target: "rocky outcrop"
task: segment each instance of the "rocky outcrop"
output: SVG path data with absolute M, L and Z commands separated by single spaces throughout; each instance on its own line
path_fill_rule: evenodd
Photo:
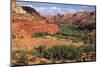
M 32 15 L 35 15 L 40 16 L 40 15 L 34 8 L 26 6 L 22 6 L 22 9 L 28 13 Z
M 79 13 L 72 14 L 68 14 L 60 15 L 60 14 L 53 16 L 47 16 L 46 18 L 49 22 L 48 23 L 52 22 L 53 23 L 59 23 L 57 24 L 64 23 L 71 23 L 75 24 L 86 23 L 91 23 L 91 22 L 95 23 L 96 16 L 95 12 L 81 12 Z
M 25 36 L 30 35 L 30 36 L 35 33 L 40 32 L 46 32 L 51 34 L 55 34 L 55 33 L 59 32 L 59 28 L 58 28 L 57 24 L 51 24 L 47 23 L 45 18 L 40 15 L 37 11 L 34 11 L 36 10 L 30 7 L 18 7 L 13 10 L 16 11 L 12 13 L 12 32 L 17 35 L 21 35 Z

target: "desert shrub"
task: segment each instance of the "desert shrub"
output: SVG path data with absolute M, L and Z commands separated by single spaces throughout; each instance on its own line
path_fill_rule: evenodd
M 87 28 L 83 29 L 80 29 L 78 25 L 72 24 L 74 25 L 70 24 L 59 24 L 59 27 L 61 31 L 60 34 L 56 35 L 57 37 L 62 38 L 66 38 L 74 40 L 81 41 L 85 44 L 88 44 L 89 42 L 88 35 L 87 34 L 91 31 Z M 93 44 L 95 44 L 95 39 L 95 38 L 91 40 L 93 40 Z M 92 26 L 94 26 L 93 24 Z M 87 27 L 89 27 L 88 25 Z M 92 28 L 91 27 L 91 29 L 92 29 Z
M 96 36 L 93 40 L 93 43 L 95 46 L 96 42 Z
M 39 47 L 35 48 L 35 55 L 39 55 L 43 56 L 43 52 L 45 51 L 45 46 L 40 45 Z
M 23 65 L 27 64 L 27 57 L 23 55 L 22 54 L 20 58 L 18 58 L 16 65 Z
M 86 44 L 89 42 L 88 37 L 88 35 L 83 35 L 82 39 L 81 39 L 85 45 Z
M 96 50 L 96 49 L 95 45 L 84 45 L 79 48 L 83 50 L 83 52 L 95 52 Z
M 74 46 L 70 45 L 71 46 L 66 46 L 67 57 L 66 55 L 67 59 L 77 59 L 75 60 L 80 59 L 81 55 L 81 53 L 84 51 L 78 47 L 78 48 Z
M 52 59 L 53 58 L 53 54 L 52 49 L 48 49 L 46 52 L 45 50 L 43 56 L 48 59 Z
M 18 50 L 14 52 L 22 55 L 30 54 L 33 55 L 34 53 L 33 49 L 32 51 L 31 51 L 19 50 Z
M 70 37 L 74 38 L 73 37 L 78 40 L 81 40 L 85 38 L 86 36 L 86 34 L 90 31 L 87 29 L 82 30 L 78 29 L 78 25 L 72 24 L 59 24 L 59 28 L 61 31 L 59 35 L 62 36 L 69 38 L 67 37 L 71 38 Z M 86 40 L 87 39 L 85 39 L 85 40 Z
M 72 31 L 77 29 L 78 27 L 78 25 L 70 24 L 60 24 L 58 25 L 61 31 L 61 32 L 65 33 L 69 33 L 72 32 Z
M 15 65 L 24 65 L 28 64 L 28 57 L 30 57 L 27 55 L 31 55 L 30 56 L 33 55 L 34 55 L 34 51 L 32 50 L 33 51 L 29 51 L 25 50 L 27 51 L 23 50 L 16 50 L 18 51 L 14 51 L 12 57 L 13 60 L 17 60 L 16 61 Z M 18 54 L 18 56 L 15 55 Z
M 58 38 L 62 38 L 63 39 L 67 38 L 67 36 L 64 36 L 61 34 L 57 35 L 54 35 Z
M 48 35 L 48 33 L 46 32 L 38 32 L 34 34 L 33 33 L 32 37 L 38 37 Z
M 48 59 L 61 60 L 68 59 L 72 60 L 70 59 L 75 59 L 80 58 L 81 52 L 82 52 L 81 49 L 80 49 L 76 47 L 71 45 L 70 46 L 66 46 L 62 45 L 64 46 L 55 46 L 46 50 L 44 53 L 44 57 Z
M 60 61 L 58 60 L 62 61 L 65 60 L 63 61 L 68 60 L 73 60 L 80 61 L 81 57 L 81 54 L 87 52 L 94 52 L 95 51 L 95 47 L 94 46 L 84 45 L 80 47 L 76 47 L 71 45 L 67 46 L 63 45 L 61 46 L 55 46 L 44 51 L 43 53 L 43 57 L 47 58 L 45 59 Z

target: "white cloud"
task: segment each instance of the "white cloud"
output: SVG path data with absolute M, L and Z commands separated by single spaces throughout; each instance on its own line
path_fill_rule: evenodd
M 74 13 L 78 12 L 79 11 L 83 11 L 80 9 L 81 10 L 70 8 L 61 8 L 53 6 L 51 7 L 32 7 L 35 9 L 42 15 L 55 15 L 59 13 L 61 14 Z
M 32 5 L 22 5 L 24 6 L 33 7 Z
M 33 6 L 31 5 L 25 5 L 31 7 Z
M 90 6 L 81 6 L 81 8 L 88 8 Z

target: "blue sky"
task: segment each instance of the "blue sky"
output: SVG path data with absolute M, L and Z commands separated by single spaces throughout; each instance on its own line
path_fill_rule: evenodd
M 90 12 L 95 11 L 95 6 L 89 6 L 81 5 L 77 5 L 65 4 L 67 5 L 63 4 L 57 4 L 45 3 L 31 2 L 17 2 L 17 5 L 22 6 L 29 6 L 33 8 L 37 11 L 42 15 L 56 15 L 57 13 L 64 14 L 75 13 L 85 11 Z

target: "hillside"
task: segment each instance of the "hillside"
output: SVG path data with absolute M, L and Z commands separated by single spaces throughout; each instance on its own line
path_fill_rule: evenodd
M 91 22 L 89 23 L 94 22 L 95 23 L 96 16 L 95 12 L 78 12 L 80 13 L 70 14 L 64 14 L 62 15 L 58 14 L 54 16 L 46 16 L 46 18 L 49 22 L 50 24 L 50 22 L 53 23 L 59 23 L 57 24 L 62 23 L 69 23 L 78 24 L 83 23 L 87 23 Z
M 46 23 L 46 22 L 45 18 L 41 16 L 38 12 L 35 11 L 35 9 L 28 7 L 17 7 L 17 9 L 15 8 L 17 10 L 13 10 L 16 11 L 12 13 L 12 32 L 16 35 L 25 35 L 23 36 L 27 35 L 31 35 L 37 32 L 47 32 L 51 34 L 53 34 L 59 32 L 58 26 L 55 24 L 50 24 Z M 27 12 L 25 13 L 21 13 L 20 11 Z

